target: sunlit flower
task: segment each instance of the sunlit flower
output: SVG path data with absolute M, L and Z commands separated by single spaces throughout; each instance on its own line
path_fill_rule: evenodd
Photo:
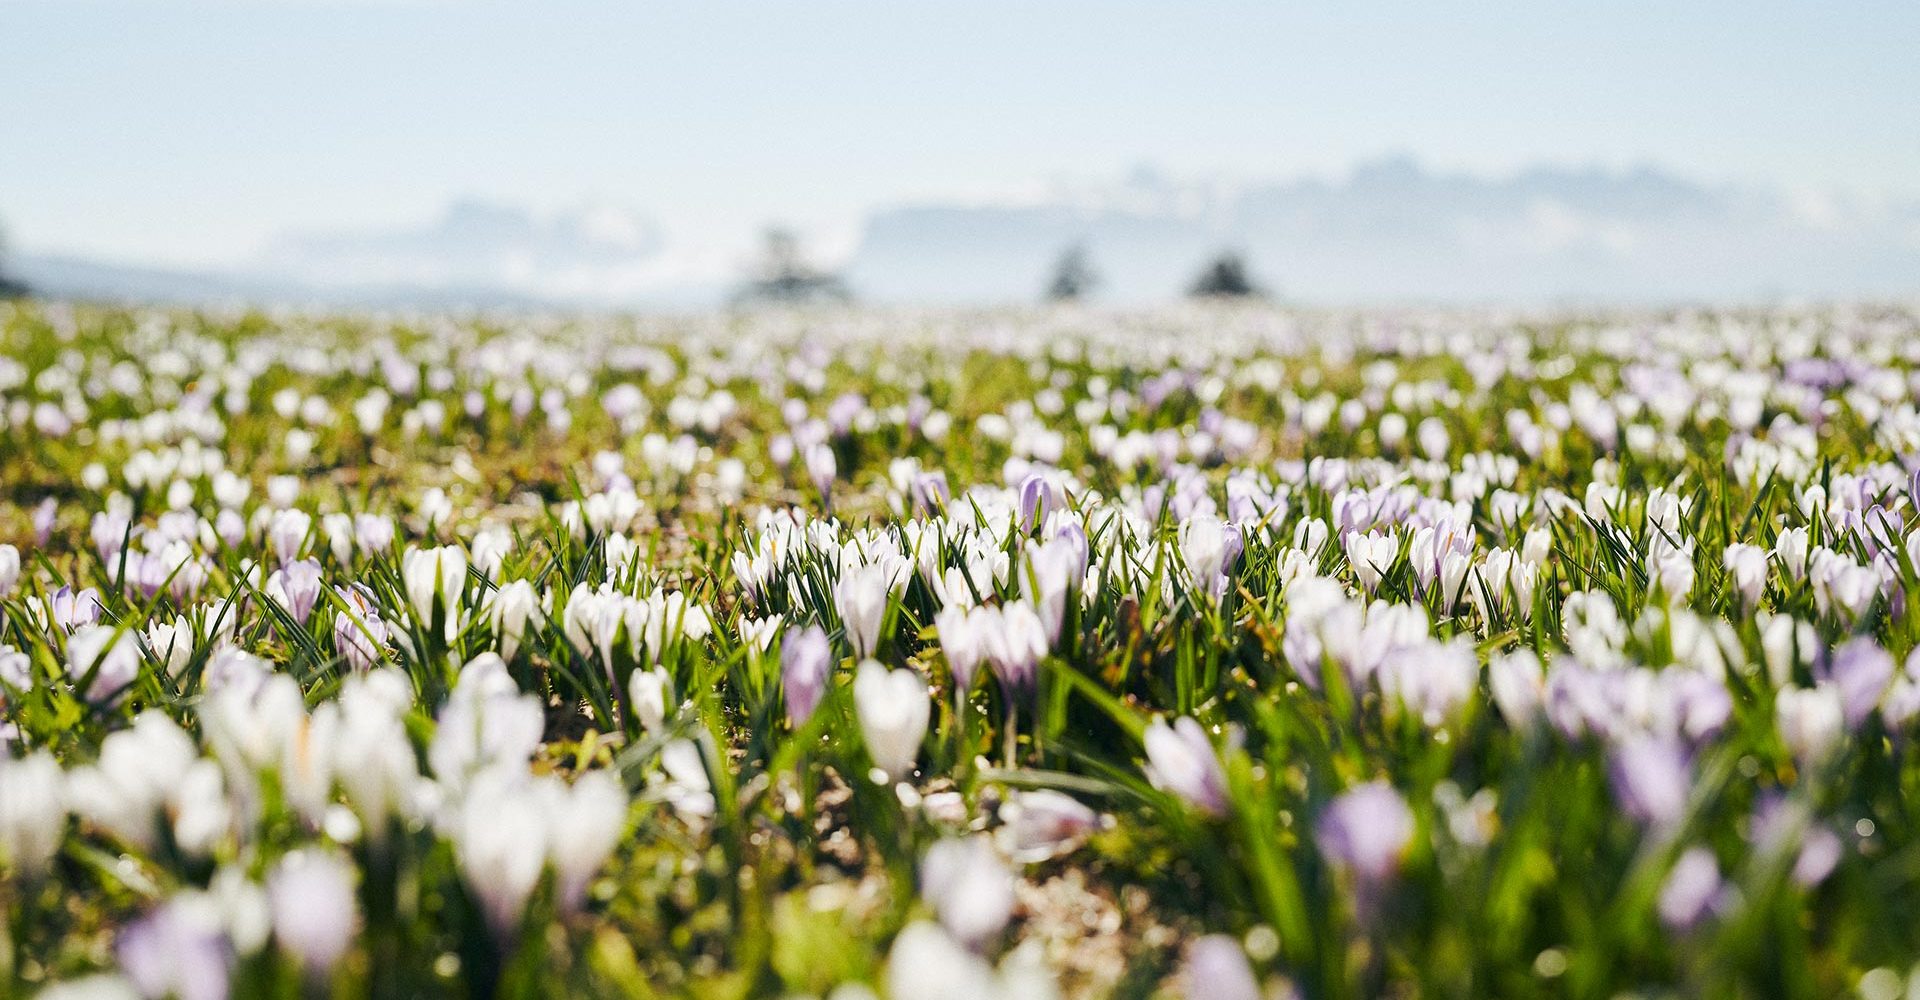
M 1228 803 L 1225 772 L 1212 742 L 1196 720 L 1182 716 L 1170 726 L 1163 720 L 1156 720 L 1146 730 L 1144 741 L 1149 776 L 1156 786 L 1172 792 L 1203 812 L 1218 815 L 1226 811 Z
M 890 781 L 900 781 L 911 774 L 928 727 L 931 711 L 929 692 L 925 681 L 911 669 L 890 670 L 873 659 L 859 664 L 853 686 L 853 696 L 864 742 L 874 766 Z

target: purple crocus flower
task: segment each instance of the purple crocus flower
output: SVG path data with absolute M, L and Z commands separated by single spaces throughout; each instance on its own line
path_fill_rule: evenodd
M 1679 820 L 1684 813 L 1692 786 L 1691 765 L 1684 748 L 1676 742 L 1652 737 L 1632 737 L 1616 746 L 1608 756 L 1608 777 L 1616 799 L 1623 810 L 1642 823 L 1665 826 Z
M 1316 841 L 1321 851 L 1335 864 L 1353 873 L 1363 886 L 1380 886 L 1397 872 L 1401 860 L 1411 843 L 1416 829 L 1415 818 L 1408 804 L 1387 782 L 1379 780 L 1353 787 L 1331 802 L 1316 823 Z
M 1849 731 L 1856 731 L 1878 705 L 1895 672 L 1893 657 L 1871 638 L 1863 636 L 1852 639 L 1836 649 L 1827 663 L 1823 678 L 1836 686 L 1840 694 L 1845 722 Z
M 831 447 L 823 442 L 809 445 L 804 451 L 803 455 L 808 475 L 815 489 L 824 496 L 828 494 L 837 475 L 837 458 Z
M 921 513 L 931 515 L 940 513 L 946 509 L 951 497 L 951 491 L 945 471 L 935 470 L 916 474 L 911 487 L 911 496 L 914 509 Z
M 362 583 L 354 582 L 336 591 L 344 607 L 334 618 L 333 635 L 337 651 L 354 670 L 364 671 L 384 657 L 389 636 L 388 625 L 381 616 L 372 591 Z
M 225 1000 L 229 993 L 233 950 L 212 905 L 174 899 L 124 928 L 116 943 L 116 956 L 123 973 L 141 995 L 149 997 L 173 996 L 183 1000 Z
M 1157 787 L 1170 791 L 1211 816 L 1226 813 L 1228 802 L 1224 769 L 1210 739 L 1198 722 L 1189 717 L 1180 717 L 1171 727 L 1163 720 L 1156 720 L 1146 731 L 1144 739 L 1149 777 Z
M 1693 847 L 1682 854 L 1667 877 L 1658 897 L 1657 910 L 1663 924 L 1674 930 L 1682 931 L 1694 929 L 1710 915 L 1723 895 L 1725 890 L 1718 864 L 1712 851 L 1704 847 Z
M 1048 644 L 1058 642 L 1068 602 L 1078 590 L 1085 574 L 1082 550 L 1076 548 L 1071 540 L 1057 538 L 1029 548 L 1026 555 L 1025 566 L 1020 575 L 1023 595 L 1040 614 Z
M 301 626 L 306 624 L 322 592 L 323 584 L 320 564 L 311 558 L 293 561 L 270 575 L 265 592 L 282 606 Z
M 835 437 L 844 437 L 850 433 L 856 420 L 866 407 L 865 399 L 857 393 L 847 392 L 836 398 L 828 407 L 827 420 Z
M 1053 494 L 1050 484 L 1044 474 L 1035 472 L 1027 475 L 1019 484 L 1019 509 L 1021 531 L 1030 533 L 1039 524 L 1043 522 L 1052 508 Z
M 49 599 L 50 615 L 54 623 L 69 632 L 97 623 L 104 609 L 94 588 L 86 588 L 76 592 L 70 585 L 63 584 Z
M 50 539 L 57 518 L 58 506 L 56 498 L 50 496 L 43 499 L 35 508 L 32 517 L 32 523 L 36 546 L 44 548 Z M 1915 481 L 1920 482 L 1920 473 Z
M 1090 559 L 1090 544 L 1085 531 L 1078 523 L 1069 521 L 1061 526 L 1054 536 L 1054 543 L 1069 546 L 1075 554 L 1074 564 L 1078 578 L 1084 578 Z
M 1240 944 L 1231 936 L 1217 934 L 1200 937 L 1188 946 L 1183 970 L 1184 996 L 1192 1000 L 1259 1000 L 1262 996 L 1258 982 Z
M 781 676 L 789 723 L 796 727 L 807 721 L 815 711 L 824 693 L 831 666 L 831 647 L 826 633 L 817 624 L 799 632 L 790 632 L 783 642 L 781 653 Z
M 958 605 L 948 605 L 934 616 L 942 651 L 948 662 L 956 691 L 964 693 L 970 690 L 979 665 L 986 653 L 984 630 L 987 618 L 994 613 L 989 609 L 975 608 L 970 610 Z
M 1667 680 L 1666 695 L 1670 698 L 1682 735 L 1696 747 L 1710 740 L 1721 732 L 1732 717 L 1733 702 L 1724 682 L 1702 671 L 1667 671 L 1662 677 Z
M 1762 852 L 1781 851 L 1797 841 L 1799 847 L 1790 875 L 1794 883 L 1804 889 L 1816 886 L 1827 878 L 1837 866 L 1844 853 L 1844 846 L 1839 836 L 1830 828 L 1807 816 L 1803 805 L 1796 805 L 1777 792 L 1762 797 L 1755 807 L 1747 838 Z
M 1040 615 L 1026 601 L 1015 601 L 1004 606 L 980 625 L 986 631 L 979 637 L 984 643 L 987 662 L 1010 696 L 1022 698 L 1031 696 L 1036 685 L 1038 664 L 1049 648 L 1047 626 Z

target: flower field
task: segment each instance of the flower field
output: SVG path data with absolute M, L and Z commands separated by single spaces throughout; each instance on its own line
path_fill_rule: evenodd
M 1869 307 L 1673 313 L 1311 312 L 1204 303 L 1150 312 L 801 310 L 630 318 L 179 312 L 0 303 L 0 892 L 0 993 L 57 997 L 589 996 L 735 998 L 1871 996 L 1920 996 L 1920 619 L 1920 313 Z

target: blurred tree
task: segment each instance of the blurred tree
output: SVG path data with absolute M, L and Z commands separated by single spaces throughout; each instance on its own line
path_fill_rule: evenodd
M 0 300 L 25 296 L 29 289 L 24 283 L 9 276 L 9 246 L 4 225 L 0 225 Z
M 840 277 L 814 266 L 803 257 L 797 235 L 789 229 L 775 226 L 766 232 L 761 257 L 747 283 L 735 293 L 735 304 L 773 303 L 796 304 L 851 301 L 851 294 Z
M 1190 296 L 1205 298 L 1224 298 L 1253 297 L 1262 294 L 1261 290 L 1253 281 L 1243 255 L 1234 251 L 1225 251 L 1218 255 L 1204 268 L 1191 287 Z
M 1100 283 L 1099 275 L 1092 267 L 1088 252 L 1084 244 L 1076 243 L 1067 248 L 1056 262 L 1044 295 L 1048 300 L 1058 302 L 1079 300 L 1093 291 Z

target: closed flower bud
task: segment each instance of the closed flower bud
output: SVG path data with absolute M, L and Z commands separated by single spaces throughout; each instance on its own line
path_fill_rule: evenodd
M 486 610 L 500 644 L 500 654 L 503 659 L 511 660 L 519 649 L 529 626 L 540 609 L 540 599 L 532 583 L 526 580 L 513 580 L 502 584 L 488 595 Z
M 955 939 L 978 950 L 1004 929 L 1015 904 L 1012 875 L 983 834 L 966 838 L 942 840 L 929 849 L 921 865 L 921 895 L 932 905 L 942 924 Z
M 67 821 L 64 793 L 64 774 L 54 758 L 43 750 L 15 760 L 0 754 L 0 864 L 15 877 L 35 878 L 44 873 L 60 845 Z
M 781 654 L 781 682 L 789 724 L 796 727 L 809 720 L 823 696 L 832 665 L 831 647 L 826 633 L 818 625 L 795 631 L 790 631 L 783 640 Z
M 274 939 L 304 969 L 315 976 L 330 972 L 345 954 L 354 939 L 359 918 L 353 865 L 342 855 L 320 848 L 301 848 L 282 857 L 266 880 Z
M 1415 833 L 1415 817 L 1400 794 L 1384 781 L 1374 781 L 1349 789 L 1330 803 L 1315 825 L 1316 844 L 1332 862 L 1351 872 L 1362 885 L 1377 885 L 1386 881 L 1396 873 Z
M 890 781 L 900 781 L 911 774 L 930 721 L 931 703 L 926 682 L 912 669 L 890 670 L 876 661 L 866 660 L 859 665 L 853 686 L 854 700 L 863 738 L 873 764 Z
M 424 549 L 409 548 L 403 555 L 401 573 L 409 603 L 417 620 L 423 628 L 432 629 L 437 613 L 448 642 L 458 634 L 460 625 L 461 596 L 465 587 L 468 563 L 466 553 L 455 545 Z
M 1228 804 L 1225 773 L 1213 744 L 1198 722 L 1191 718 L 1181 717 L 1170 726 L 1163 720 L 1157 720 L 1147 728 L 1144 739 L 1148 773 L 1155 786 L 1174 793 L 1201 811 L 1214 815 L 1224 814 Z
M 1777 693 L 1775 702 L 1777 724 L 1782 740 L 1802 768 L 1817 766 L 1828 758 L 1844 739 L 1846 728 L 1845 708 L 1840 691 L 1832 685 L 1822 685 L 1812 688 L 1784 688 Z
M 658 733 L 664 725 L 669 707 L 671 680 L 664 667 L 651 670 L 635 670 L 629 680 L 629 698 L 634 716 L 646 733 Z
M 1184 986 L 1183 995 L 1188 1000 L 1263 1000 L 1263 995 L 1245 952 L 1238 941 L 1227 935 L 1215 934 L 1201 937 L 1188 944 L 1181 975 Z

